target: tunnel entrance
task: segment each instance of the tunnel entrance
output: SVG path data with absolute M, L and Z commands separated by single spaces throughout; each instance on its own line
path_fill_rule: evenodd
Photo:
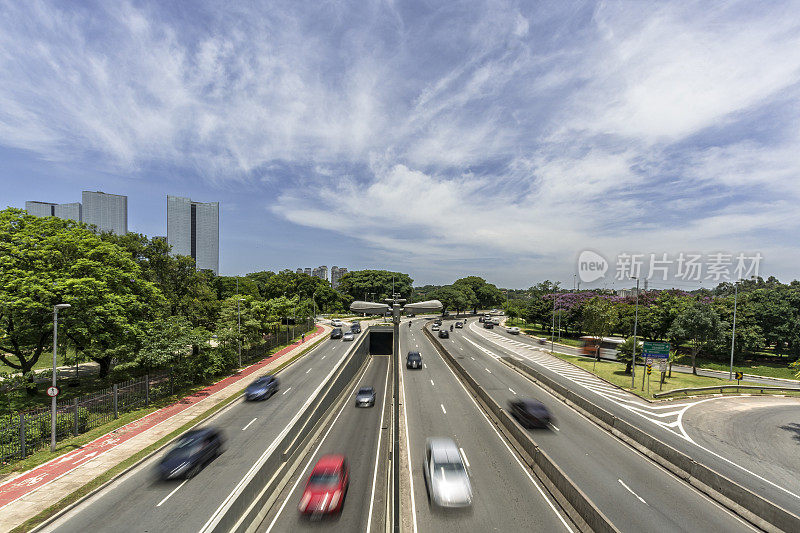
M 370 330 L 369 349 L 369 353 L 372 355 L 391 355 L 393 347 L 393 330 L 383 331 L 378 331 Z

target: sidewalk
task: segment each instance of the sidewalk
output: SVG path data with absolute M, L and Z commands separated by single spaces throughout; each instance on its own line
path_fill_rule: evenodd
M 305 338 L 305 343 L 296 343 L 281 350 L 273 355 L 172 404 L 106 434 L 87 444 L 17 476 L 0 485 L 0 532 L 8 531 L 30 519 L 128 458 L 184 425 L 209 409 L 244 389 L 251 381 L 250 376 L 270 371 L 308 347 L 311 341 L 326 335 L 331 330 L 329 326 L 317 325 L 316 331 Z

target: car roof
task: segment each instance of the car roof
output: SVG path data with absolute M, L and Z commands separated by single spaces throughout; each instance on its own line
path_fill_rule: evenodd
M 336 454 L 328 454 L 330 455 L 325 455 L 320 458 L 315 465 L 312 471 L 312 473 L 316 471 L 337 470 L 341 468 L 345 459 L 344 455 Z
M 421 356 L 420 352 L 416 351 L 409 351 L 407 355 L 410 357 L 413 356 Z
M 428 441 L 428 445 L 430 449 L 433 460 L 438 463 L 461 463 L 461 457 L 456 443 L 451 438 L 430 438 Z
M 375 389 L 371 386 L 362 386 L 364 387 L 360 387 L 359 392 L 366 391 L 372 391 Z

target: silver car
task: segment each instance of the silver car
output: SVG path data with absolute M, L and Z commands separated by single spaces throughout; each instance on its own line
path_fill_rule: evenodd
M 354 336 L 352 332 L 350 331 L 343 333 L 343 341 L 352 341 L 354 340 Z
M 471 506 L 472 500 L 472 491 L 469 476 L 459 449 L 454 441 L 449 438 L 428 438 L 426 442 L 424 465 L 424 476 L 429 499 L 437 507 L 454 508 Z

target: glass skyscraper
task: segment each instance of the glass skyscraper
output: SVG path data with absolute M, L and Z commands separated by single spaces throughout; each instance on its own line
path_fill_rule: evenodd
M 82 198 L 83 222 L 97 227 L 99 231 L 109 231 L 119 235 L 127 235 L 127 196 L 122 195 L 110 194 L 101 192 L 83 191 Z
M 186 255 L 195 259 L 196 269 L 209 269 L 218 275 L 219 267 L 219 202 L 204 203 L 195 202 L 188 198 L 167 195 L 167 242 L 172 248 L 172 255 Z

